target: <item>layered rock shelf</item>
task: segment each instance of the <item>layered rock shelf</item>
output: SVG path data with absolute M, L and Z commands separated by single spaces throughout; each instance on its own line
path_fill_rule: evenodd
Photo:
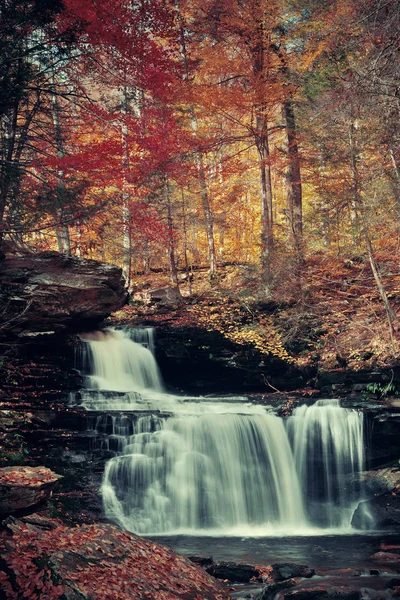
M 56 252 L 41 252 L 7 257 L 0 262 L 0 330 L 4 334 L 11 333 L 17 336 L 33 336 L 39 334 L 51 334 L 90 325 L 94 326 L 111 313 L 125 304 L 127 296 L 121 269 L 115 266 L 85 259 L 62 255 Z

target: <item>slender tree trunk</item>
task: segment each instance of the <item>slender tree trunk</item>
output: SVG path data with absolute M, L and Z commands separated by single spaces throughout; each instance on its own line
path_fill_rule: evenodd
M 188 255 L 188 245 L 187 230 L 186 207 L 185 197 L 183 187 L 181 187 L 182 212 L 183 237 L 183 245 L 184 255 L 185 271 L 189 289 L 189 295 L 192 296 L 192 280 L 189 266 Z
M 143 243 L 143 264 L 144 274 L 149 274 L 150 272 L 150 260 L 149 245 L 148 240 L 146 237 Z
M 56 235 L 57 243 L 58 247 L 58 251 L 62 254 L 64 253 L 63 242 L 62 234 L 60 230 L 59 221 L 59 216 L 57 212 L 53 212 L 52 215 L 53 217 L 54 227 Z
M 257 116 L 257 126 L 256 143 L 259 159 L 260 192 L 261 206 L 261 262 L 264 282 L 268 293 L 270 292 L 271 270 L 271 259 L 273 247 L 273 229 L 272 196 L 271 170 L 269 162 L 270 155 L 269 148 L 269 142 L 267 130 L 267 119 L 263 116 Z
M 59 225 L 62 244 L 62 253 L 69 255 L 71 254 L 71 248 L 69 231 L 69 227 L 65 220 L 66 216 L 65 214 L 66 192 L 64 180 L 65 174 L 63 169 L 58 169 L 58 184 L 57 197 L 59 205 L 57 212 L 59 219 Z M 60 122 L 59 108 L 57 96 L 52 93 L 52 113 L 54 130 L 57 153 L 59 159 L 63 159 L 65 157 L 65 153 Z
M 264 18 L 260 17 L 257 23 L 257 31 L 251 47 L 253 73 L 257 83 L 257 101 L 254 107 L 255 117 L 255 127 L 254 136 L 259 158 L 260 191 L 261 207 L 261 263 L 266 294 L 269 295 L 271 291 L 271 262 L 273 246 L 273 232 L 272 187 L 269 143 L 268 120 L 268 106 L 267 101 L 270 60 L 268 48 L 270 44 L 268 29 L 264 22 Z
M 203 155 L 199 152 L 197 158 L 199 180 L 203 211 L 205 219 L 206 232 L 208 249 L 209 271 L 210 280 L 211 279 L 215 278 L 217 274 L 217 265 L 214 236 L 214 218 L 207 186 L 204 163 Z
M 0 248 L 3 240 L 3 228 L 6 209 L 11 199 L 13 188 L 19 179 L 18 165 L 14 159 L 14 154 L 16 143 L 16 139 L 18 118 L 20 102 L 17 98 L 9 114 L 3 116 L 1 125 L 4 130 L 4 142 L 2 150 L 2 156 L 0 176 L 1 176 L 0 185 Z
M 130 207 L 129 178 L 129 169 L 130 165 L 129 154 L 128 127 L 124 118 L 128 113 L 128 100 L 126 87 L 123 87 L 121 101 L 123 117 L 121 125 L 122 157 L 122 174 L 123 178 L 122 191 L 122 223 L 123 245 L 123 253 L 122 268 L 123 276 L 125 280 L 127 288 L 129 288 L 131 279 L 131 211 Z
M 372 243 L 369 234 L 367 221 L 365 213 L 365 207 L 362 205 L 361 210 L 363 226 L 363 233 L 367 248 L 370 265 L 379 294 L 384 305 L 389 328 L 389 330 L 393 354 L 397 357 L 397 344 L 394 325 L 398 320 L 391 306 L 382 280 L 377 262 L 375 258 Z
M 167 252 L 168 252 L 168 256 L 170 269 L 171 279 L 173 283 L 179 286 L 178 276 L 177 272 L 175 254 L 174 231 L 174 226 L 172 214 L 171 201 L 170 185 L 167 177 L 165 177 L 164 185 L 165 195 L 167 210 L 167 222 L 170 239 Z
M 362 200 L 360 196 L 361 184 L 361 180 L 358 163 L 359 163 L 359 155 L 357 147 L 356 128 L 354 121 L 352 120 L 349 127 L 350 162 L 351 162 L 352 179 L 353 187 L 353 199 L 350 206 L 350 219 L 352 226 L 352 236 L 354 245 L 360 246 L 360 217 L 359 212 Z
M 302 189 L 300 159 L 297 136 L 296 123 L 292 98 L 288 98 L 284 103 L 283 110 L 286 126 L 287 145 L 289 161 L 287 175 L 287 208 L 292 241 L 295 253 L 300 264 L 303 260 L 303 228 L 302 205 Z

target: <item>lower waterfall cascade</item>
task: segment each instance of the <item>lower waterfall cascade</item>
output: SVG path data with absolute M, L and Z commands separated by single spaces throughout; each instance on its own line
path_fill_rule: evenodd
M 365 496 L 356 475 L 364 470 L 363 413 L 341 407 L 339 400 L 319 400 L 311 406 L 303 405 L 294 410 L 292 416 L 284 419 L 274 414 L 273 408 L 250 403 L 246 397 L 198 398 L 172 395 L 165 392 L 153 352 L 154 342 L 152 329 L 108 329 L 84 335 L 77 355 L 78 367 L 84 376 L 86 387 L 71 396 L 72 403 L 94 413 L 92 419 L 96 445 L 115 454 L 106 464 L 101 490 L 106 515 L 129 531 L 150 535 L 184 533 L 203 535 L 317 535 L 321 533 L 351 532 L 351 515 Z M 365 528 L 373 526 L 365 514 Z

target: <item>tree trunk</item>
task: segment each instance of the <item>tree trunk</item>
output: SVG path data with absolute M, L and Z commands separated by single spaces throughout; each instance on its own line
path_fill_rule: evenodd
M 394 324 L 398 319 L 391 306 L 379 271 L 379 268 L 374 255 L 372 243 L 369 234 L 367 220 L 365 214 L 365 209 L 363 205 L 361 210 L 363 222 L 363 233 L 367 248 L 369 260 L 376 285 L 385 308 L 389 329 L 392 348 L 394 356 L 397 356 L 397 342 L 396 340 Z
M 179 286 L 175 255 L 174 232 L 174 226 L 171 207 L 171 200 L 170 187 L 169 182 L 167 177 L 165 177 L 164 185 L 167 210 L 167 222 L 170 239 L 169 238 L 168 251 L 167 249 L 170 269 L 171 279 L 173 283 Z
M 292 98 L 288 98 L 284 103 L 283 110 L 286 125 L 287 147 L 289 161 L 287 175 L 287 207 L 290 231 L 294 250 L 300 264 L 303 260 L 303 229 L 302 206 L 302 190 L 300 160 L 295 117 Z
M 261 210 L 261 263 L 266 294 L 269 295 L 271 291 L 271 262 L 273 246 L 273 221 L 272 198 L 272 189 L 268 125 L 268 106 L 267 99 L 270 64 L 269 48 L 270 42 L 268 28 L 264 22 L 264 16 L 260 16 L 257 22 L 256 32 L 252 41 L 251 51 L 252 57 L 252 68 L 257 87 L 257 99 L 253 108 L 255 115 L 255 125 L 254 138 L 258 152 L 259 164 Z
M 256 142 L 259 158 L 260 191 L 261 207 L 261 262 L 263 273 L 263 277 L 267 292 L 270 293 L 271 269 L 271 258 L 273 247 L 273 225 L 272 202 L 272 194 L 271 171 L 269 160 L 270 155 L 269 150 L 269 142 L 267 130 L 267 120 L 265 116 L 257 116 L 257 126 Z
M 197 154 L 198 173 L 203 210 L 205 219 L 207 241 L 208 249 L 209 271 L 210 280 L 211 279 L 215 278 L 217 274 L 217 265 L 214 236 L 214 219 L 207 187 L 203 156 L 201 152 Z
M 184 255 L 185 271 L 189 289 L 189 295 L 192 296 L 192 280 L 189 266 L 188 255 L 188 244 L 187 231 L 186 208 L 185 197 L 183 187 L 181 187 L 182 212 L 183 237 L 183 245 Z
M 121 130 L 122 152 L 122 174 L 123 178 L 122 191 L 122 223 L 123 245 L 122 270 L 127 288 L 129 288 L 131 279 L 131 215 L 129 185 L 129 170 L 130 166 L 129 153 L 128 128 L 124 119 L 122 117 Z M 126 116 L 128 112 L 128 100 L 126 87 L 124 87 L 121 94 L 121 103 L 123 116 Z
M 69 225 L 65 222 L 66 216 L 65 214 L 66 192 L 64 180 L 65 175 L 63 169 L 59 169 L 58 172 L 57 198 L 59 205 L 57 212 L 58 213 L 60 233 L 61 237 L 62 253 L 69 255 L 71 254 L 71 248 L 69 230 Z M 65 156 L 65 152 L 60 122 L 59 108 L 57 96 L 53 92 L 52 97 L 52 112 L 55 140 L 58 158 L 62 160 Z M 53 86 L 54 84 L 54 73 L 53 75 Z

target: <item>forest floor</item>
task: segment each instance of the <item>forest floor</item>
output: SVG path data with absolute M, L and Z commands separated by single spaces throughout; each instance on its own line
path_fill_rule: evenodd
M 325 371 L 340 368 L 355 370 L 391 367 L 399 363 L 400 351 L 399 339 L 392 343 L 386 314 L 366 255 L 346 258 L 316 254 L 306 261 L 300 277 L 288 261 L 275 266 L 275 276 L 269 297 L 260 284 L 261 278 L 256 266 L 239 264 L 221 267 L 217 279 L 210 284 L 207 268 L 192 271 L 191 290 L 185 274 L 181 274 L 182 282 L 179 287 L 184 300 L 177 306 L 161 306 L 158 310 L 142 301 L 147 290 L 172 285 L 168 273 L 151 273 L 134 277 L 132 289 L 132 299 L 130 305 L 113 315 L 111 320 L 124 322 L 150 319 L 155 323 L 166 323 L 177 326 L 197 326 L 218 330 L 235 342 L 253 345 L 259 349 L 286 358 L 301 367 L 317 365 L 319 370 Z M 397 251 L 387 245 L 376 253 L 381 275 L 392 309 L 400 318 L 400 276 Z

